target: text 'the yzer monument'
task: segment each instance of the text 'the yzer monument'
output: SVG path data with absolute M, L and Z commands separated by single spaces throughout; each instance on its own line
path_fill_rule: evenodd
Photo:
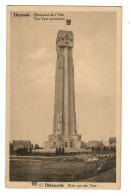
M 54 115 L 54 119 L 53 134 L 49 136 L 49 141 L 45 142 L 45 148 L 49 148 L 48 149 L 52 148 L 63 147 L 69 149 L 76 150 L 81 148 L 83 142 L 81 142 L 81 135 L 78 135 L 77 130 L 76 119 L 75 104 L 75 100 L 74 79 L 74 69 L 72 53 L 73 52 L 74 38 L 72 31 L 69 31 L 59 30 L 57 34 L 56 46 L 57 56 L 56 68 L 55 89 L 55 96 Z

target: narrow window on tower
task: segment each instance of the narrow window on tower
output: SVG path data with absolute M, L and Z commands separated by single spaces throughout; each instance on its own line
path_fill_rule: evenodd
M 70 148 L 73 148 L 73 142 L 70 142 Z
M 65 142 L 65 148 L 69 147 L 68 146 L 68 142 Z
M 60 123 L 59 121 L 58 124 L 58 132 L 60 132 L 60 127 L 61 129 Z

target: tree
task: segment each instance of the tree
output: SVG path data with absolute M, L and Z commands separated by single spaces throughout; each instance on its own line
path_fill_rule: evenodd
M 39 145 L 37 144 L 35 144 L 35 149 L 39 149 Z
M 13 145 L 10 143 L 10 154 L 14 153 Z

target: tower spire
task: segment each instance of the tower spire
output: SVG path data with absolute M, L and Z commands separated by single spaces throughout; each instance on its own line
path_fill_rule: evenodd
M 74 79 L 74 72 L 73 57 L 74 35 L 72 31 L 66 30 L 59 30 L 57 34 L 56 45 L 57 56 L 56 67 L 55 88 L 55 96 L 54 113 L 54 117 L 53 134 L 49 136 L 49 140 L 46 145 L 50 148 L 64 147 L 70 149 L 70 148 L 75 149 L 80 149 L 81 145 L 81 135 L 78 135 L 77 130 L 76 121 L 75 100 Z M 70 19 L 66 19 L 66 26 L 71 26 L 71 21 Z

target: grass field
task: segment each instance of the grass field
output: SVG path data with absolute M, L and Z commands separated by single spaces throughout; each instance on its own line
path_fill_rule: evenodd
M 90 178 L 84 179 L 79 181 L 82 182 L 116 182 L 116 169 L 114 166 L 113 168 L 101 173 L 101 174 L 96 175 Z
M 10 159 L 10 180 L 13 181 L 27 181 L 48 182 L 72 182 L 76 181 L 95 182 L 115 182 L 116 180 L 116 163 L 115 154 L 111 157 L 107 156 L 96 158 L 96 156 L 82 155 L 76 155 L 72 156 L 57 156 L 53 157 L 35 156 L 11 156 Z

